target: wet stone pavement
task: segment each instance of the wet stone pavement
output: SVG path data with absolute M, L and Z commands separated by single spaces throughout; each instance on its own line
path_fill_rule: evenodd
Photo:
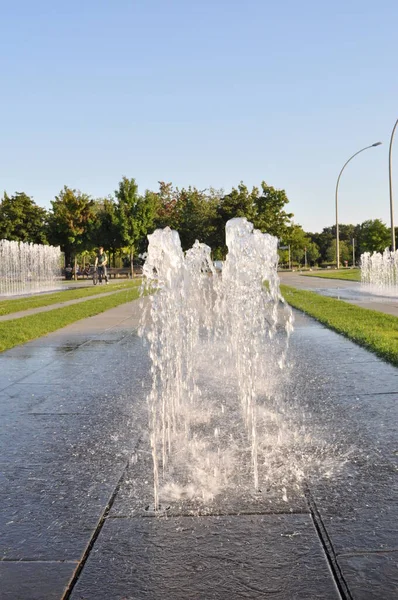
M 169 502 L 162 517 L 151 517 L 152 480 L 145 397 L 150 384 L 149 361 L 137 332 L 139 305 L 138 301 L 112 310 L 0 355 L 0 599 L 15 600 L 229 599 L 239 598 L 392 600 L 398 598 L 398 370 L 298 312 L 289 354 L 289 363 L 275 400 L 287 431 L 297 430 L 301 445 L 286 448 L 286 461 L 299 461 L 305 476 L 299 481 L 284 481 L 284 494 L 279 485 L 264 486 L 258 495 L 240 488 L 203 507 L 189 500 Z

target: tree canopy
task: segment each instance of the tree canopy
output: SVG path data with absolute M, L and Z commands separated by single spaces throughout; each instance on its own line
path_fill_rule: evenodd
M 66 258 L 66 262 L 71 262 L 71 255 L 76 255 L 79 251 L 86 250 L 90 244 L 90 233 L 93 219 L 95 215 L 94 206 L 94 202 L 88 195 L 65 186 L 52 203 L 52 208 L 49 219 L 49 238 L 52 243 L 60 246 L 65 253 Z
M 6 239 L 12 241 L 30 242 L 40 244 L 47 244 L 47 221 L 48 215 L 46 210 L 35 203 L 32 198 L 22 192 L 17 192 L 12 196 L 8 196 L 5 192 L 3 198 L 0 202 L 0 239 Z
M 113 196 L 94 199 L 86 193 L 65 186 L 51 203 L 51 208 L 48 212 L 39 206 L 25 192 L 17 192 L 12 196 L 5 194 L 0 203 L 0 238 L 14 240 L 60 245 L 69 263 L 78 253 L 91 252 L 101 244 L 114 256 L 117 251 L 127 253 L 132 264 L 134 253 L 146 251 L 147 235 L 157 228 L 169 227 L 178 230 L 183 250 L 188 250 L 197 239 L 211 246 L 214 259 L 223 259 L 227 251 L 225 243 L 225 225 L 228 220 L 238 217 L 246 217 L 258 229 L 278 237 L 282 246 L 290 246 L 292 262 L 304 264 L 305 256 L 309 265 L 335 262 L 336 226 L 325 227 L 320 233 L 305 232 L 301 226 L 292 222 L 293 214 L 286 209 L 289 202 L 285 190 L 275 188 L 262 181 L 260 187 L 247 187 L 242 181 L 228 192 L 211 188 L 202 190 L 192 186 L 177 188 L 170 182 L 160 181 L 158 190 L 146 190 L 144 194 L 139 193 L 136 180 L 125 176 L 121 179 Z M 341 260 L 352 262 L 353 238 L 356 262 L 362 252 L 383 251 L 390 244 L 390 231 L 380 219 L 366 221 L 361 224 L 339 224 Z M 287 251 L 280 251 L 280 261 L 287 264 Z

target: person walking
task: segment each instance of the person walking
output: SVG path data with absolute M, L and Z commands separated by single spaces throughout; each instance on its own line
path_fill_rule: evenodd
M 104 278 L 107 285 L 109 283 L 107 273 L 107 256 L 102 246 L 100 246 L 97 253 L 95 261 L 95 268 L 98 268 L 98 274 L 99 272 L 100 279 Z

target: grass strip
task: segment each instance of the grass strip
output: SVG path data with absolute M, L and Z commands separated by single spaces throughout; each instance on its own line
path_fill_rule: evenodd
M 292 306 L 313 317 L 331 329 L 343 335 L 395 365 L 398 365 L 398 317 L 359 307 L 337 299 L 325 297 L 313 292 L 295 289 L 289 286 L 281 285 L 281 291 L 286 301 Z
M 310 277 L 316 277 L 330 279 L 334 279 L 354 281 L 361 282 L 361 273 L 360 269 L 349 269 L 345 270 L 334 270 L 336 271 L 328 270 L 324 271 L 304 272 L 300 273 L 300 275 Z
M 140 288 L 136 285 L 133 287 L 120 291 L 108 296 L 90 300 L 77 304 L 55 309 L 44 313 L 40 313 L 20 318 L 2 322 L 0 324 L 0 352 L 7 350 L 13 347 L 27 342 L 53 332 L 79 320 L 93 316 L 138 298 L 140 294 Z
M 79 299 L 97 295 L 102 293 L 116 291 L 135 287 L 141 284 L 141 278 L 133 281 L 123 282 L 107 286 L 87 287 L 79 289 L 75 289 L 56 292 L 48 294 L 43 294 L 20 298 L 0 301 L 0 316 L 11 314 L 17 312 L 40 307 L 47 306 L 70 300 Z

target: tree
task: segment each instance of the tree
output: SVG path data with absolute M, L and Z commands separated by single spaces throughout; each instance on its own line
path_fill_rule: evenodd
M 336 255 L 331 260 L 331 247 L 336 248 L 336 227 L 334 224 L 333 226 L 324 228 L 321 233 L 308 234 L 312 241 L 318 245 L 320 253 L 320 258 L 322 262 L 336 262 Z M 339 242 L 344 242 L 352 248 L 352 239 L 357 237 L 357 226 L 350 224 L 339 224 Z
M 214 240 L 215 234 L 217 228 L 216 224 L 217 208 L 216 203 L 205 192 L 189 187 L 188 189 L 176 190 L 175 219 L 177 223 L 177 229 L 179 233 L 183 250 L 191 248 L 195 241 L 198 240 L 211 246 Z
M 390 246 L 390 231 L 384 223 L 378 219 L 373 220 L 367 220 L 360 225 L 358 231 L 358 241 L 359 251 L 361 254 L 365 252 L 382 252 Z
M 225 242 L 225 225 L 228 220 L 238 217 L 245 217 L 252 222 L 255 228 L 263 232 L 267 232 L 280 238 L 283 238 L 287 232 L 293 214 L 285 212 L 284 207 L 288 203 L 288 199 L 284 190 L 278 190 L 268 185 L 263 181 L 261 184 L 261 192 L 255 187 L 250 191 L 242 182 L 228 194 L 220 198 L 217 208 L 216 214 L 219 218 L 217 223 L 218 233 L 218 245 L 221 246 L 224 256 L 226 251 Z
M 232 218 L 242 217 L 246 217 L 249 221 L 253 222 L 255 215 L 255 201 L 258 195 L 258 189 L 254 187 L 250 193 L 248 189 L 241 181 L 237 189 L 233 187 L 230 193 L 222 197 L 219 204 L 217 212 L 221 218 L 223 226 Z
M 101 245 L 112 253 L 114 259 L 115 251 L 119 247 L 120 239 L 119 222 L 118 220 L 116 204 L 113 198 L 102 198 L 94 201 L 94 216 L 90 230 L 90 239 L 93 246 L 97 247 Z
M 131 271 L 133 277 L 133 259 L 134 253 L 143 238 L 153 229 L 158 206 L 153 193 L 147 192 L 143 198 L 138 193 L 138 187 L 134 178 L 130 179 L 123 177 L 115 194 L 118 202 L 116 209 L 121 246 L 129 247 Z
M 262 194 L 256 196 L 254 201 L 255 213 L 253 217 L 253 223 L 256 228 L 279 238 L 283 238 L 287 231 L 287 229 L 293 214 L 285 212 L 284 207 L 289 201 L 284 190 L 279 190 L 267 185 L 263 180 L 261 186 Z
M 320 252 L 319 248 L 316 243 L 312 242 L 309 242 L 306 247 L 307 255 L 307 260 L 310 265 L 315 265 L 319 260 L 321 255 Z
M 95 215 L 94 208 L 94 202 L 88 195 L 65 186 L 52 203 L 52 208 L 49 219 L 49 235 L 52 242 L 61 246 L 61 250 L 65 251 L 65 258 L 66 264 L 71 263 L 72 255 L 75 259 L 78 252 L 86 250 L 91 244 L 90 236 L 91 226 Z
M 301 226 L 295 224 L 291 224 L 287 229 L 282 240 L 284 245 L 290 246 L 291 258 L 292 262 L 304 263 L 305 253 L 305 248 L 311 244 L 311 241 L 307 234 L 304 231 Z M 283 260 L 285 257 L 283 254 Z
M 343 240 L 339 240 L 339 246 L 340 262 L 344 263 L 346 261 L 348 262 L 352 260 L 352 247 L 348 242 Z M 326 255 L 326 262 L 336 263 L 336 239 L 333 239 L 330 244 L 327 250 Z
M 38 206 L 31 197 L 22 192 L 16 192 L 13 196 L 9 197 L 5 192 L 3 199 L 0 203 L 0 239 L 6 239 L 10 241 L 32 242 L 38 244 L 47 244 L 47 221 L 48 215 L 46 210 Z
M 177 195 L 171 182 L 168 183 L 160 181 L 159 184 L 159 192 L 154 192 L 147 190 L 146 195 L 148 200 L 150 195 L 155 209 L 154 226 L 156 228 L 163 228 L 168 226 L 172 229 L 177 229 L 178 226 L 177 221 L 176 207 L 177 201 Z
M 310 233 L 308 234 L 312 242 L 316 243 L 319 249 L 320 253 L 320 260 L 323 262 L 327 262 L 327 256 L 328 250 L 332 243 L 335 238 L 335 234 L 332 232 L 332 228 L 331 227 L 327 228 L 324 228 L 322 232 L 313 234 Z

